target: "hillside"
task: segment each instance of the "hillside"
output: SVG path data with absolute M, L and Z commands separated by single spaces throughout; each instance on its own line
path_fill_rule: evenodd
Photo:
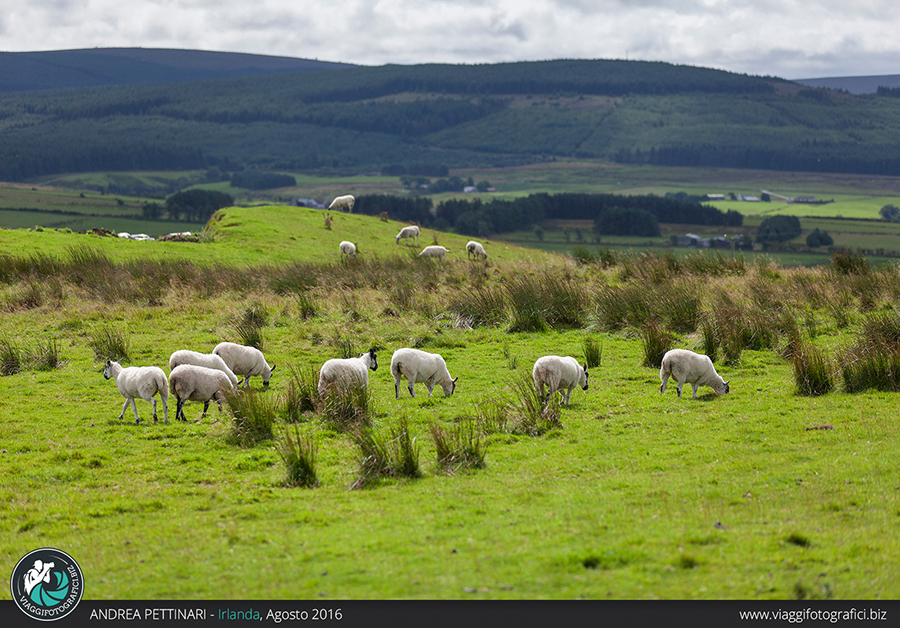
M 191 82 L 47 90 L 9 94 L 0 104 L 0 180 L 22 181 L 53 174 L 107 170 L 206 169 L 318 170 L 350 174 L 385 170 L 396 174 L 441 165 L 452 168 L 518 165 L 571 157 L 613 160 L 622 163 L 880 174 L 900 174 L 900 160 L 894 147 L 900 142 L 900 99 L 853 95 L 809 88 L 782 80 L 655 62 L 560 60 L 471 66 L 441 65 L 364 67 Z
M 0 51 L 0 92 L 12 92 L 90 86 L 159 83 L 179 83 L 208 79 L 216 79 L 290 72 L 311 71 L 352 67 L 348 64 L 333 63 L 285 57 L 190 50 L 127 48 L 97 48 L 99 49 L 9 53 Z
M 879 87 L 894 88 L 900 87 L 900 75 L 876 75 L 870 76 L 832 77 L 808 79 L 796 79 L 795 82 L 812 87 L 847 91 L 852 94 L 873 94 L 877 92 Z

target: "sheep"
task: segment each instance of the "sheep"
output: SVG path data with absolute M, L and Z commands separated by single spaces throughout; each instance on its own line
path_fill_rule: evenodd
M 682 349 L 674 349 L 667 352 L 663 357 L 660 372 L 661 385 L 660 394 L 664 393 L 670 375 L 677 383 L 678 397 L 681 397 L 682 388 L 685 383 L 690 383 L 693 388 L 693 398 L 697 398 L 697 391 L 699 386 L 709 386 L 720 396 L 730 392 L 729 382 L 723 380 L 717 373 L 709 356 Z
M 466 244 L 467 258 L 471 255 L 473 259 L 477 260 L 479 256 L 486 260 L 488 256 L 483 247 L 482 244 L 476 241 L 470 241 Z
M 354 243 L 347 241 L 342 241 L 339 246 L 340 248 L 341 261 L 344 262 L 344 256 L 346 255 L 348 260 L 351 259 L 355 259 L 356 255 L 356 246 Z
M 399 240 L 404 237 L 405 243 L 407 246 L 409 238 L 414 238 L 415 246 L 419 246 L 419 227 L 414 225 L 403 227 L 396 237 L 396 243 L 399 244 Z
M 366 388 L 368 384 L 368 370 L 376 371 L 378 366 L 376 352 L 374 348 L 356 358 L 336 359 L 331 359 L 325 362 L 320 370 L 317 388 L 319 394 L 322 398 L 330 391 L 336 389 L 347 390 L 354 387 Z
M 416 257 L 431 258 L 437 258 L 442 261 L 443 261 L 448 249 L 442 246 L 432 245 L 424 248 Z
M 271 376 L 276 367 L 274 364 L 269 367 L 262 352 L 253 347 L 227 342 L 221 342 L 213 350 L 213 354 L 220 356 L 235 375 L 244 377 L 241 383 L 244 387 L 249 386 L 249 380 L 251 376 L 261 376 L 264 386 L 268 387 Z
M 154 423 L 158 421 L 155 394 L 160 394 L 165 416 L 165 423 L 168 424 L 168 415 L 167 404 L 169 393 L 168 383 L 165 373 L 159 368 L 154 366 L 142 367 L 129 367 L 123 368 L 118 362 L 109 360 L 104 367 L 103 374 L 105 379 L 113 378 L 121 395 L 126 399 L 118 419 L 123 419 L 125 410 L 130 402 L 135 415 L 135 426 L 140 422 L 136 407 L 135 398 L 139 397 L 152 402 Z
M 348 212 L 352 213 L 355 202 L 355 199 L 353 195 L 344 195 L 335 197 L 327 209 L 341 209 L 345 207 L 348 208 Z
M 169 389 L 177 401 L 176 420 L 186 421 L 183 406 L 186 401 L 204 401 L 204 406 L 201 419 L 205 417 L 210 401 L 215 399 L 221 412 L 225 392 L 233 388 L 230 380 L 226 374 L 220 370 L 189 364 L 181 364 L 172 370 L 169 379 Z
M 458 378 L 452 378 L 447 368 L 444 358 L 438 354 L 428 353 L 414 348 L 400 348 L 393 353 L 391 361 L 391 371 L 395 384 L 395 398 L 399 399 L 399 391 L 401 376 L 406 376 L 408 383 L 408 389 L 412 397 L 415 397 L 414 390 L 414 383 L 425 383 L 430 398 L 432 396 L 435 385 L 440 385 L 444 392 L 445 396 L 451 396 L 455 390 Z
M 226 374 L 231 382 L 233 387 L 237 387 L 238 383 L 238 379 L 221 357 L 215 354 L 206 354 L 188 350 L 179 350 L 172 353 L 170 357 L 169 364 L 170 371 L 176 367 L 183 364 L 190 364 L 220 370 Z
M 573 357 L 564 357 L 553 355 L 540 357 L 534 364 L 532 374 L 535 387 L 538 391 L 542 402 L 545 400 L 544 391 L 545 385 L 548 389 L 547 400 L 558 391 L 563 395 L 564 405 L 569 405 L 570 396 L 573 389 L 580 385 L 585 392 L 588 388 L 589 375 L 586 363 L 582 365 Z

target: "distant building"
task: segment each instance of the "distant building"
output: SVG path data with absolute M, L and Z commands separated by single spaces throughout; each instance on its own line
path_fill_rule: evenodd
M 751 202 L 760 202 L 760 198 L 754 195 L 750 194 L 738 194 L 738 201 Z
M 709 245 L 709 240 L 688 232 L 687 234 L 678 238 L 677 245 L 681 247 L 686 247 L 707 248 Z
M 473 193 L 478 191 L 476 186 L 466 186 L 462 189 L 464 193 Z
M 794 202 L 799 203 L 816 203 L 817 201 L 814 196 L 797 196 L 794 200 Z
M 707 200 L 712 201 L 724 201 L 726 197 L 725 196 L 724 194 L 707 194 L 706 196 Z

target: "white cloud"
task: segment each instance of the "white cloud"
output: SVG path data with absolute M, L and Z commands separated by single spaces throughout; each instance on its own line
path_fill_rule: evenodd
M 291 56 L 365 64 L 443 62 L 474 63 L 562 58 L 626 58 L 667 61 L 756 74 L 801 77 L 899 73 L 900 40 L 895 34 L 900 24 L 900 2 L 878 0 L 592 0 L 333 0 L 329 3 L 297 3 L 293 0 L 131 0 L 31 0 L 25 3 L 6 3 L 0 10 L 0 45 L 6 51 L 109 47 L 184 48 Z

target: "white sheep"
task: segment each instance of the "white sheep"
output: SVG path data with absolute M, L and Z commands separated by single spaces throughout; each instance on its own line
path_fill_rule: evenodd
M 368 370 L 377 371 L 377 356 L 374 348 L 356 358 L 337 359 L 331 359 L 325 362 L 320 370 L 317 388 L 319 395 L 323 398 L 329 391 L 338 390 L 348 390 L 355 387 L 368 387 Z
M 129 367 L 123 368 L 117 361 L 107 361 L 104 367 L 103 374 L 105 379 L 113 378 L 121 395 L 126 398 L 119 417 L 120 421 L 124 416 L 125 410 L 130 402 L 135 415 L 135 424 L 140 423 L 136 407 L 135 398 L 140 398 L 152 402 L 154 423 L 158 421 L 155 394 L 160 394 L 165 416 L 165 423 L 168 423 L 167 401 L 169 394 L 168 382 L 165 374 L 160 368 L 152 366 L 146 367 Z
M 169 379 L 169 387 L 177 402 L 176 415 L 176 420 L 186 420 L 183 409 L 184 403 L 188 401 L 204 401 L 204 406 L 201 419 L 205 417 L 210 401 L 215 399 L 221 412 L 225 393 L 233 388 L 230 380 L 225 373 L 219 370 L 188 364 L 183 364 L 172 369 Z
M 396 242 L 398 245 L 401 238 L 405 239 L 405 244 L 408 245 L 408 241 L 410 238 L 414 238 L 415 247 L 419 245 L 419 236 L 420 232 L 418 226 L 413 225 L 402 228 L 396 237 Z
M 559 391 L 563 397 L 564 405 L 568 405 L 571 393 L 576 386 L 581 386 L 585 392 L 588 388 L 589 375 L 586 362 L 583 366 L 574 357 L 564 357 L 553 355 L 540 357 L 534 364 L 532 374 L 535 387 L 538 391 L 543 402 L 545 398 L 544 393 L 545 385 L 548 389 L 547 400 Z
M 244 387 L 249 386 L 249 380 L 251 376 L 261 376 L 264 386 L 268 387 L 271 376 L 276 367 L 274 364 L 270 367 L 267 363 L 262 352 L 254 347 L 228 342 L 221 342 L 213 350 L 213 354 L 220 356 L 228 367 L 236 376 L 245 378 L 240 382 Z
M 344 195 L 335 197 L 327 209 L 341 209 L 345 207 L 348 208 L 349 213 L 352 213 L 355 202 L 355 199 L 353 195 Z
M 681 398 L 682 388 L 685 383 L 691 384 L 693 388 L 693 398 L 697 398 L 697 391 L 700 385 L 711 387 L 719 396 L 730 392 L 729 382 L 723 380 L 717 373 L 711 359 L 707 356 L 682 349 L 674 349 L 667 352 L 662 359 L 660 374 L 661 383 L 660 394 L 664 393 L 670 375 L 677 383 L 677 395 Z
M 176 367 L 183 364 L 190 364 L 220 370 L 226 374 L 231 382 L 233 387 L 237 387 L 238 383 L 238 379 L 220 356 L 215 354 L 206 354 L 189 350 L 177 350 L 171 354 L 169 362 L 170 371 Z
M 437 258 L 442 261 L 443 261 L 448 249 L 442 246 L 436 245 L 432 245 L 424 248 L 416 257 L 431 258 Z
M 440 385 L 446 397 L 452 395 L 455 389 L 458 378 L 452 378 L 448 370 L 444 359 L 441 355 L 426 352 L 411 348 L 400 348 L 393 353 L 391 361 L 391 371 L 395 384 L 395 398 L 399 399 L 399 391 L 401 376 L 406 376 L 408 383 L 408 389 L 412 397 L 415 397 L 414 390 L 414 383 L 425 383 L 430 398 L 436 385 Z
M 467 257 L 472 256 L 472 259 L 476 259 L 476 260 L 480 257 L 486 260 L 488 256 L 483 247 L 482 244 L 476 241 L 469 241 L 466 245 Z
M 356 255 L 356 246 L 354 243 L 347 241 L 342 241 L 339 246 L 340 250 L 341 260 L 343 263 L 344 259 L 345 254 L 348 260 L 351 259 L 355 259 Z

